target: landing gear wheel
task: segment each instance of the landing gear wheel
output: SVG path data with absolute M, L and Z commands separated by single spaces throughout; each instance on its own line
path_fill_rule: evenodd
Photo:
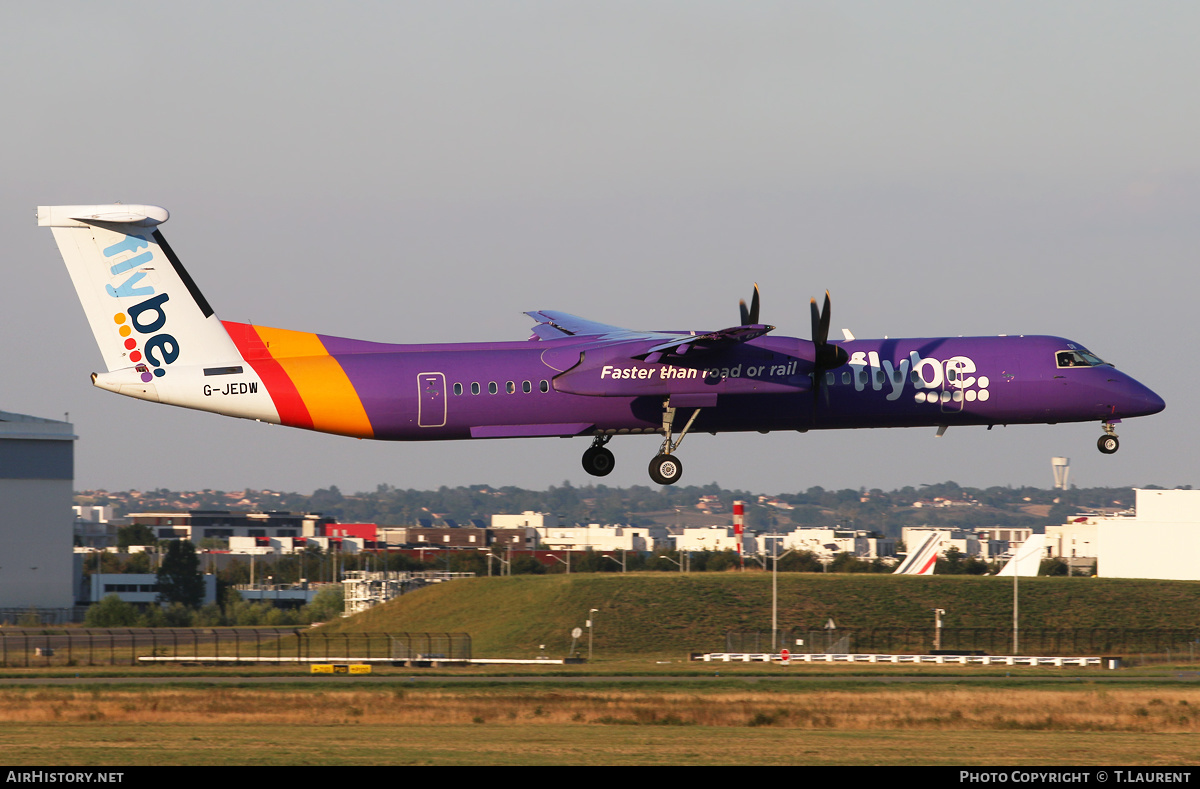
M 1097 445 L 1100 452 L 1106 454 L 1112 454 L 1118 451 L 1119 447 L 1119 441 L 1116 436 L 1106 435 L 1098 439 Z
M 615 466 L 615 457 L 611 451 L 603 447 L 592 447 L 585 451 L 582 458 L 582 464 L 585 471 L 593 476 L 601 477 L 610 474 Z
M 661 454 L 652 459 L 649 465 L 649 475 L 654 482 L 661 485 L 670 485 L 678 481 L 682 475 L 682 464 L 675 456 L 668 454 Z

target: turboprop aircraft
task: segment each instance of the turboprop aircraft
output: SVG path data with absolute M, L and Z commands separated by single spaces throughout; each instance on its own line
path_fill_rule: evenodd
M 1119 449 L 1114 426 L 1125 418 L 1153 414 L 1165 408 L 1162 398 L 1075 342 L 1052 336 L 955 337 L 899 339 L 829 341 L 830 298 L 811 302 L 812 339 L 772 336 L 773 326 L 760 323 L 757 285 L 750 307 L 741 302 L 740 324 L 715 331 L 633 331 L 552 311 L 531 311 L 533 337 L 523 341 L 411 345 L 380 343 L 219 320 L 159 230 L 169 212 L 153 205 L 39 206 L 37 224 L 51 228 L 104 359 L 106 372 L 91 374 L 95 386 L 135 398 L 352 437 L 388 440 L 427 440 L 579 436 L 592 438 L 582 464 L 591 475 L 607 476 L 616 461 L 606 445 L 618 434 L 661 434 L 664 439 L 648 470 L 657 484 L 675 484 L 683 472 L 676 452 L 688 433 L 933 426 L 940 436 L 949 426 L 1097 421 L 1104 429 L 1097 446 L 1106 454 Z

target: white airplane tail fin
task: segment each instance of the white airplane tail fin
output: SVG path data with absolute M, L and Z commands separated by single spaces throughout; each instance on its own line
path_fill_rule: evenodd
M 1045 553 L 1045 534 L 1033 534 L 1025 541 L 1019 545 L 1010 561 L 996 575 L 1001 576 L 1011 576 L 1015 574 L 1022 576 L 1037 576 Z
M 928 532 L 922 542 L 915 549 L 910 550 L 906 558 L 896 569 L 893 574 L 933 575 L 943 536 L 938 532 Z
M 45 206 L 37 208 L 38 225 L 51 228 L 109 372 L 124 371 L 122 377 L 148 384 L 168 374 L 172 366 L 215 366 L 240 364 L 243 359 L 223 326 L 156 227 L 168 219 L 168 212 L 158 206 L 119 205 Z

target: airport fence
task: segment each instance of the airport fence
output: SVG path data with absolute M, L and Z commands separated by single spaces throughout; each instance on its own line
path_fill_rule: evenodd
M 1127 656 L 1142 655 L 1147 662 L 1151 656 L 1172 656 L 1178 660 L 1194 660 L 1200 653 L 1200 628 L 1020 628 L 1018 654 L 1056 656 Z M 780 630 L 775 640 L 776 650 L 785 647 L 794 652 L 849 654 L 927 654 L 933 650 L 933 628 L 843 628 L 814 631 L 794 629 Z M 1013 654 L 1013 631 L 1011 627 L 948 627 L 941 630 L 941 649 L 1000 655 Z M 761 631 L 732 631 L 726 635 L 726 652 L 771 652 L 771 630 Z
M 0 608 L 0 626 L 26 626 L 61 625 L 82 622 L 89 606 L 75 606 L 63 608 L 40 608 L 36 607 L 18 608 Z
M 280 662 L 355 659 L 404 662 L 428 659 L 471 659 L 471 638 L 464 633 L 325 633 L 294 628 L 135 628 L 46 630 L 42 629 L 2 628 L 0 632 L 0 668 L 138 665 L 140 657 L 153 657 L 172 662 Z

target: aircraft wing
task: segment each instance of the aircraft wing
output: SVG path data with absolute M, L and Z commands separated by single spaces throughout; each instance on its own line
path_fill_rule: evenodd
M 727 328 L 718 331 L 674 337 L 632 357 L 654 363 L 658 362 L 665 356 L 681 357 L 689 353 L 715 350 L 737 344 L 747 342 L 772 331 L 775 327 L 767 325 L 755 324 Z
M 526 313 L 539 323 L 532 329 L 537 338 L 545 340 L 569 337 L 584 337 L 622 342 L 641 340 L 656 342 L 652 346 L 629 357 L 656 363 L 666 356 L 681 357 L 687 354 L 716 350 L 752 340 L 774 330 L 774 326 L 756 324 L 731 327 L 711 332 L 648 332 L 631 330 L 588 320 L 557 311 L 531 311 Z
M 644 334 L 648 336 L 659 336 L 654 333 L 635 332 L 627 329 L 584 319 L 566 313 L 554 311 L 531 311 L 524 313 L 538 322 L 532 331 L 540 339 L 547 340 L 568 337 L 602 337 L 611 336 L 624 339 Z

